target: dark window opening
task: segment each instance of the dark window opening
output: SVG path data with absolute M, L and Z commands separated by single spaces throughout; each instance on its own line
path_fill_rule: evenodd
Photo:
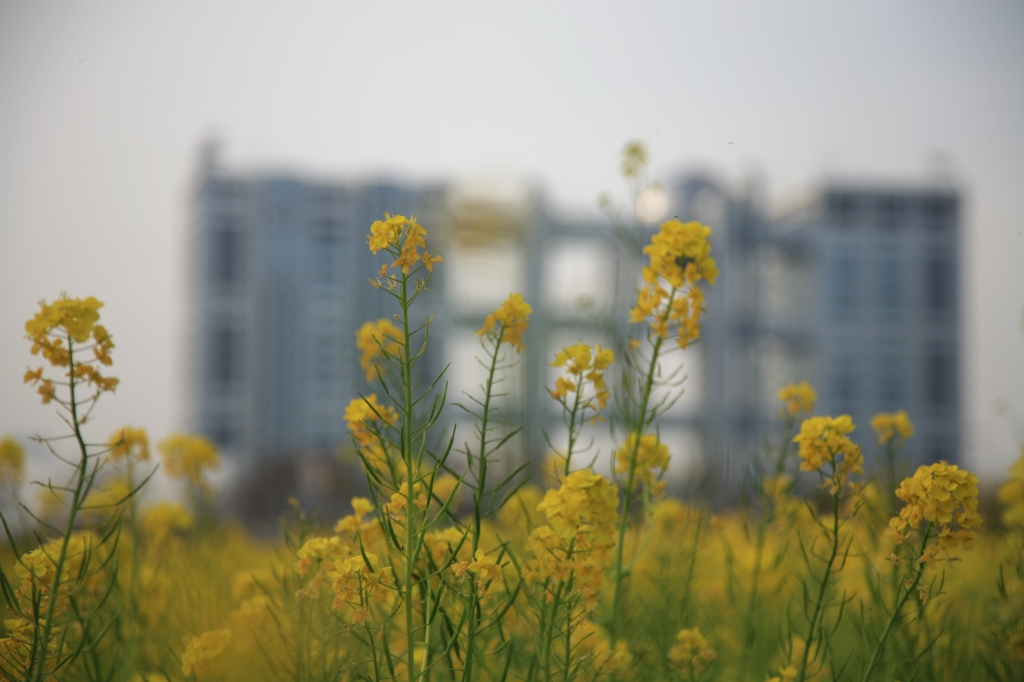
M 226 284 L 242 281 L 244 275 L 243 258 L 243 235 L 241 231 L 233 226 L 231 221 L 225 220 L 223 225 L 216 227 L 211 233 L 211 274 L 214 281 Z
M 830 194 L 827 199 L 827 208 L 830 218 L 839 225 L 844 226 L 849 226 L 856 222 L 858 210 L 858 202 L 856 198 L 852 196 L 844 194 Z
M 879 302 L 882 308 L 891 312 L 901 309 L 904 304 L 905 264 L 903 257 L 893 254 L 886 254 L 879 259 L 878 285 Z
M 950 262 L 941 258 L 932 258 L 925 263 L 925 296 L 928 309 L 934 313 L 947 311 L 953 307 L 953 274 Z
M 851 252 L 833 256 L 830 263 L 829 280 L 829 298 L 831 306 L 846 312 L 854 310 L 857 306 L 859 297 L 858 284 L 858 263 L 856 257 Z
M 883 228 L 890 229 L 898 229 L 904 226 L 907 215 L 907 204 L 905 199 L 901 197 L 884 197 L 878 201 L 878 222 Z
M 922 204 L 922 210 L 925 226 L 931 229 L 938 230 L 946 229 L 952 225 L 956 211 L 956 200 L 950 197 L 931 197 L 925 199 Z
M 879 397 L 883 410 L 893 410 L 901 408 L 905 399 L 902 372 L 902 364 L 898 355 L 893 353 L 885 353 L 880 356 Z
M 939 408 L 947 405 L 952 402 L 954 389 L 953 363 L 951 357 L 943 352 L 933 352 L 925 357 L 925 400 L 932 408 Z
M 211 365 L 209 374 L 216 383 L 226 385 L 236 382 L 240 377 L 240 357 L 239 353 L 240 335 L 237 331 L 229 328 L 222 328 L 214 331 L 211 346 Z

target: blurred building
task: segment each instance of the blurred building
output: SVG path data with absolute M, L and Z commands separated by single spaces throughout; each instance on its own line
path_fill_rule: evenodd
M 677 203 L 684 214 L 719 226 L 712 239 L 722 278 L 708 291 L 706 324 L 702 341 L 706 367 L 705 457 L 724 488 L 734 488 L 745 463 L 755 453 L 763 451 L 768 438 L 778 439 L 776 391 L 790 381 L 809 380 L 819 393 L 818 414 L 850 414 L 858 428 L 853 435 L 870 459 L 875 446 L 869 418 L 879 411 L 906 409 L 918 431 L 907 450 L 916 462 L 959 459 L 961 437 L 959 385 L 960 347 L 960 197 L 954 189 L 942 186 L 924 187 L 873 186 L 835 183 L 825 184 L 797 209 L 769 220 L 755 190 L 728 191 L 708 178 L 690 177 L 677 184 Z
M 427 213 L 440 190 L 379 183 L 358 184 L 301 178 L 293 174 L 229 171 L 219 166 L 212 148 L 205 155 L 194 189 L 190 257 L 190 312 L 188 380 L 188 427 L 211 438 L 229 453 L 243 453 L 247 458 L 310 453 L 333 454 L 345 436 L 344 407 L 365 386 L 353 332 L 363 321 L 391 315 L 382 296 L 367 295 L 368 281 L 383 260 L 367 252 L 365 235 L 369 224 L 385 212 Z
M 349 441 L 342 415 L 352 397 L 381 388 L 365 383 L 354 333 L 363 322 L 394 315 L 392 299 L 367 285 L 386 256 L 372 256 L 365 245 L 368 226 L 385 212 L 421 215 L 430 245 L 445 257 L 416 310 L 434 315 L 429 350 L 420 365 L 422 385 L 444 370 L 449 400 L 438 435 L 456 428 L 456 449 L 475 439 L 473 419 L 457 403 L 469 406 L 486 374 L 473 358 L 485 355 L 476 334 L 486 315 L 517 291 L 534 307 L 524 353 L 509 353 L 497 419 L 525 427 L 502 451 L 505 472 L 526 461 L 537 463 L 565 440 L 560 406 L 546 394 L 559 371 L 548 366 L 559 349 L 578 341 L 614 348 L 621 357 L 640 267 L 639 250 L 657 226 L 623 230 L 605 220 L 579 221 L 559 217 L 535 190 L 500 199 L 462 194 L 452 187 L 330 181 L 281 173 L 227 170 L 209 153 L 197 176 L 193 207 L 189 384 L 190 428 L 213 439 L 242 462 L 277 459 L 275 480 L 290 475 L 280 461 L 325 461 Z M 859 428 L 854 435 L 869 457 L 874 448 L 869 417 L 881 410 L 907 409 L 918 429 L 909 451 L 921 460 L 957 460 L 960 442 L 959 363 L 959 196 L 954 190 L 938 187 L 909 188 L 826 184 L 798 209 L 770 219 L 755 188 L 734 189 L 707 177 L 692 175 L 673 185 L 671 214 L 709 224 L 721 278 L 705 289 L 707 310 L 700 344 L 665 361 L 665 372 L 681 364 L 685 394 L 658 422 L 673 455 L 672 477 L 720 500 L 733 498 L 748 461 L 778 435 L 776 393 L 785 383 L 807 379 L 819 390 L 819 414 L 851 414 Z M 600 452 L 596 466 L 607 473 L 615 439 L 604 429 L 592 429 L 597 436 L 586 460 Z M 299 489 L 320 484 L 325 474 L 314 466 L 311 481 L 294 483 Z

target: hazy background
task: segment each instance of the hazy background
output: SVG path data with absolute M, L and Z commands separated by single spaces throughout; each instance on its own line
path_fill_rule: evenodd
M 964 375 L 967 463 L 994 481 L 1019 453 L 1024 436 L 1024 125 L 1024 3 L 909 2 L 499 3 L 165 3 L 160 7 L 124 2 L 56 3 L 0 2 L 0 434 L 58 433 L 63 426 L 20 380 L 30 360 L 22 326 L 42 297 L 95 295 L 107 304 L 102 313 L 118 344 L 114 356 L 121 387 L 98 408 L 97 437 L 124 423 L 144 424 L 157 439 L 179 425 L 187 199 L 198 143 L 213 131 L 226 139 L 227 165 L 285 168 L 346 178 L 383 174 L 401 179 L 540 184 L 562 211 L 597 214 L 593 199 L 600 190 L 619 190 L 618 153 L 626 139 L 643 138 L 651 148 L 654 176 L 667 180 L 676 169 L 703 167 L 735 180 L 756 172 L 776 202 L 825 177 L 916 181 L 951 172 L 965 189 Z

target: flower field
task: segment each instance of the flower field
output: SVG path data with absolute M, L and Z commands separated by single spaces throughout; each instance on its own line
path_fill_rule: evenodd
M 67 478 L 44 487 L 40 503 L 20 505 L 3 520 L 8 540 L 0 584 L 8 607 L 0 647 L 0 678 L 15 680 L 376 680 L 569 682 L 573 680 L 1021 680 L 1024 662 L 1024 458 L 1001 491 L 1005 530 L 979 513 L 978 478 L 956 466 L 939 461 L 903 475 L 903 451 L 914 427 L 906 413 L 878 414 L 870 425 L 854 425 L 847 415 L 815 415 L 815 391 L 804 382 L 779 392 L 780 438 L 749 466 L 739 506 L 721 513 L 667 496 L 665 480 L 672 454 L 659 436 L 658 421 L 682 386 L 672 359 L 698 341 L 704 312 L 702 286 L 718 276 L 708 226 L 667 220 L 644 248 L 643 279 L 623 342 L 609 349 L 581 340 L 550 360 L 562 373 L 543 400 L 556 400 L 564 411 L 567 439 L 553 443 L 539 481 L 494 465 L 518 428 L 499 419 L 502 379 L 529 338 L 530 303 L 515 293 L 480 324 L 482 388 L 466 404 L 477 430 L 461 451 L 452 436 L 437 438 L 447 397 L 444 375 L 422 382 L 416 369 L 429 337 L 414 308 L 443 256 L 427 250 L 427 230 L 413 217 L 387 216 L 370 226 L 369 249 L 390 255 L 367 294 L 390 297 L 395 317 L 367 323 L 356 335 L 371 393 L 354 397 L 343 415 L 365 472 L 367 495 L 351 499 L 351 514 L 323 527 L 294 501 L 283 538 L 267 543 L 217 521 L 210 472 L 220 463 L 217 448 L 201 437 L 181 433 L 156 445 L 164 474 L 180 482 L 183 502 L 147 502 L 144 487 L 157 465 L 144 429 L 127 426 L 110 435 L 89 433 L 91 412 L 101 394 L 115 390 L 112 335 L 99 323 L 101 301 L 66 297 L 44 304 L 24 328 L 40 363 L 24 379 L 66 418 L 63 437 L 41 440 L 66 464 Z M 8 499 L 21 500 L 23 455 L 18 442 L 0 443 L 0 476 Z M 599 467 L 586 446 L 595 430 L 612 428 L 618 446 Z M 877 452 L 865 454 L 849 435 L 857 428 L 874 430 Z

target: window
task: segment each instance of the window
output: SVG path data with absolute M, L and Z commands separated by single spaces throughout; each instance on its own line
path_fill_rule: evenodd
M 232 423 L 232 420 L 226 415 L 218 415 L 213 418 L 213 422 L 208 431 L 210 439 L 216 444 L 222 448 L 230 447 L 237 444 L 238 434 Z
M 210 352 L 210 365 L 208 374 L 215 383 L 222 385 L 229 385 L 236 382 L 240 379 L 240 342 L 241 336 L 239 331 L 226 327 L 213 330 Z
M 211 272 L 211 280 L 223 284 L 229 284 L 241 281 L 244 275 L 243 250 L 243 234 L 236 224 L 236 221 L 229 217 L 223 217 L 211 232 L 210 254 Z
M 935 196 L 924 198 L 921 206 L 923 221 L 926 227 L 933 230 L 944 230 L 952 226 L 955 216 L 957 207 L 955 198 L 951 197 Z
M 326 386 L 336 383 L 340 378 L 341 348 L 340 342 L 335 335 L 323 333 L 317 335 L 314 340 L 312 373 L 315 383 Z
M 855 253 L 849 249 L 834 255 L 830 260 L 828 277 L 829 285 L 829 305 L 838 312 L 847 313 L 856 309 L 859 297 L 858 283 L 859 265 Z
M 940 313 L 951 310 L 953 306 L 954 290 L 953 270 L 950 261 L 940 256 L 933 256 L 926 261 L 924 270 L 925 278 L 925 299 L 928 310 L 933 313 Z
M 330 233 L 320 232 L 313 238 L 313 271 L 314 281 L 321 284 L 330 284 L 338 282 L 340 278 L 340 252 L 338 240 Z
M 891 351 L 884 351 L 879 355 L 878 362 L 879 374 L 878 378 L 879 398 L 882 409 L 891 411 L 903 407 L 906 399 L 903 372 L 904 364 L 899 354 Z
M 893 230 L 903 227 L 907 216 L 907 202 L 903 197 L 893 196 L 880 198 L 877 205 L 878 217 L 878 222 L 880 226 L 886 229 Z
M 886 252 L 881 255 L 878 261 L 878 303 L 885 312 L 897 312 L 902 309 L 905 304 L 905 276 L 906 262 L 902 253 L 894 252 Z
M 952 359 L 949 353 L 941 350 L 934 350 L 926 355 L 924 371 L 925 387 L 925 402 L 931 407 L 937 409 L 948 405 L 953 401 L 954 385 L 954 367 Z
M 830 220 L 841 226 L 849 226 L 855 223 L 858 219 L 859 203 L 856 197 L 847 194 L 835 193 L 827 196 L 827 209 Z
M 859 390 L 855 359 L 852 353 L 843 353 L 834 357 L 831 369 L 831 383 L 830 390 L 835 406 L 839 412 L 849 413 L 854 411 L 854 406 L 859 397 Z

